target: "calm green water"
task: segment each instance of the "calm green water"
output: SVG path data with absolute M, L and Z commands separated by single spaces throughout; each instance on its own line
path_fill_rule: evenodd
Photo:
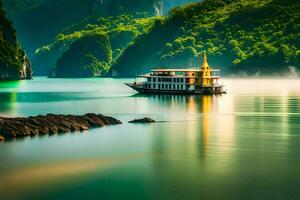
M 122 83 L 132 80 L 116 79 L 56 79 L 36 78 L 32 81 L 24 81 L 0 83 L 0 116 L 26 116 L 50 113 L 62 113 L 81 114 L 89 112 L 101 113 L 115 117 L 123 121 L 123 125 L 92 130 L 85 133 L 29 138 L 0 144 L 0 199 L 147 199 L 300 199 L 300 80 L 251 79 L 253 80 L 224 79 L 229 94 L 221 96 L 206 96 L 138 95 Z M 127 120 L 146 116 L 165 122 L 145 125 L 128 125 Z

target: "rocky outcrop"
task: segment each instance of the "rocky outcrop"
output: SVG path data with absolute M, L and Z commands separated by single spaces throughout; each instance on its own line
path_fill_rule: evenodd
M 99 76 L 105 74 L 108 70 L 109 63 L 112 61 L 112 52 L 109 39 L 106 34 L 97 34 L 93 35 L 87 36 L 81 38 L 77 40 L 70 46 L 69 50 L 65 52 L 57 62 L 55 72 L 51 71 L 50 73 L 50 77 L 65 78 L 93 77 Z
M 25 55 L 24 57 L 24 61 L 21 61 L 24 63 L 20 63 L 21 67 L 20 69 L 11 68 L 9 64 L 1 63 L 1 60 L 0 63 L 0 80 L 17 80 L 32 79 L 32 69 L 31 64 L 27 57 Z
M 121 124 L 122 122 L 114 118 L 106 116 L 99 114 L 93 114 L 91 113 L 80 116 L 72 115 L 59 115 L 49 114 L 44 116 L 40 115 L 35 117 L 21 118 L 4 118 L 0 117 L 0 141 L 4 141 L 16 138 L 21 138 L 21 137 L 41 135 L 50 134 L 60 134 L 72 132 L 84 131 L 94 128 L 106 126 L 113 125 Z
M 150 118 L 146 118 L 148 117 L 140 119 L 135 119 L 131 121 L 128 122 L 130 123 L 152 123 L 156 122 L 156 121 Z
M 11 80 L 28 79 L 32 79 L 32 70 L 31 65 L 25 53 L 20 46 L 17 40 L 16 33 L 9 20 L 7 20 L 1 6 L 1 1 L 0 4 L 0 80 Z

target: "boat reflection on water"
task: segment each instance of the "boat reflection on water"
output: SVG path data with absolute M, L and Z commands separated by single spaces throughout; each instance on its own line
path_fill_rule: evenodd
M 152 151 L 157 152 L 152 159 L 152 166 L 155 176 L 160 176 L 158 185 L 168 185 L 170 181 L 188 185 L 192 182 L 199 183 L 199 180 L 211 182 L 211 174 L 216 174 L 221 176 L 232 173 L 234 164 L 231 158 L 233 155 L 233 148 L 236 144 L 234 142 L 234 116 L 232 115 L 233 103 L 232 95 L 222 95 L 218 96 L 214 95 L 190 96 L 174 96 L 154 96 L 148 97 L 158 100 L 157 104 L 168 102 L 168 111 L 173 115 L 168 117 L 173 119 L 162 124 L 158 123 L 151 126 L 151 134 Z M 183 189 L 177 188 L 178 191 L 198 191 L 195 183 L 195 188 Z M 175 106 L 179 113 L 173 111 Z M 184 174 L 184 178 L 177 175 Z M 167 190 L 172 189 L 167 186 Z
M 147 98 L 151 99 L 151 103 L 156 102 L 157 105 L 161 106 L 160 110 L 167 115 L 166 120 L 167 119 L 166 123 L 171 123 L 167 126 L 154 126 L 152 132 L 157 133 L 153 139 L 154 148 L 163 147 L 163 149 L 174 148 L 178 149 L 175 151 L 180 151 L 176 145 L 178 138 L 185 141 L 185 148 L 181 150 L 186 152 L 186 150 L 195 156 L 197 154 L 199 158 L 204 159 L 206 154 L 210 153 L 214 154 L 217 151 L 222 154 L 227 151 L 226 144 L 230 143 L 233 138 L 234 124 L 234 117 L 232 114 L 233 110 L 233 100 L 231 96 L 227 95 L 203 95 L 199 96 L 193 95 L 189 96 L 181 95 L 147 95 Z M 171 135 L 168 135 L 161 134 L 163 128 L 175 134 L 181 134 L 179 137 L 164 138 Z M 137 97 L 144 97 L 144 95 L 138 95 Z M 210 145 L 214 146 L 210 150 Z

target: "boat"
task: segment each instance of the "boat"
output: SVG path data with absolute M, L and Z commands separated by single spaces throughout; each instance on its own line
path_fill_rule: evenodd
M 197 68 L 183 69 L 153 69 L 149 74 L 139 75 L 134 83 L 124 83 L 128 86 L 140 93 L 157 94 L 223 94 L 227 92 L 224 88 L 224 85 L 220 83 L 220 70 L 210 67 L 207 60 L 206 52 L 204 52 L 203 57 L 203 62 L 202 66 Z M 142 81 L 138 81 L 136 80 L 142 78 Z

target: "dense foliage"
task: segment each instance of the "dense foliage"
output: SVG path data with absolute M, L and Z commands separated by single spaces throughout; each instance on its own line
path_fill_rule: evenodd
M 112 27 L 110 23 L 117 23 L 115 24 L 125 23 L 126 26 L 123 31 L 111 31 L 110 37 L 112 46 L 114 50 L 114 57 L 117 57 L 128 43 L 132 42 L 140 33 L 144 33 L 144 31 L 136 30 L 135 23 L 131 18 L 147 18 L 159 14 L 164 14 L 170 9 L 180 4 L 191 2 L 200 0 L 106 0 L 66 0 L 62 1 L 58 0 L 2 0 L 9 17 L 14 23 L 17 29 L 18 35 L 23 46 L 26 50 L 33 62 L 34 71 L 36 75 L 44 75 L 48 74 L 49 69 L 54 67 L 58 58 L 63 54 L 74 41 L 82 36 L 95 34 L 99 33 L 98 29 L 105 29 L 102 27 Z M 126 25 L 133 23 L 131 28 Z M 123 20 L 119 20 L 123 17 Z
M 23 65 L 25 57 L 25 53 L 21 48 L 18 42 L 17 43 L 16 33 L 14 29 L 11 24 L 11 22 L 6 19 L 4 11 L 2 10 L 1 1 L 0 2 L 0 80 L 3 75 L 4 72 L 17 73 L 20 71 Z
M 203 50 L 207 50 L 209 54 L 210 62 L 215 65 L 222 66 L 227 73 L 237 73 L 246 72 L 252 74 L 257 72 L 267 74 L 279 73 L 287 70 L 289 66 L 295 66 L 299 68 L 300 58 L 300 2 L 296 0 L 285 1 L 281 0 L 207 0 L 202 3 L 193 4 L 185 7 L 179 7 L 171 11 L 171 16 L 157 23 L 150 32 L 139 37 L 135 43 L 126 50 L 112 67 L 112 71 L 117 72 L 121 76 L 129 76 L 149 70 L 150 68 L 162 66 L 169 67 L 186 67 L 199 66 L 200 62 L 199 57 Z
M 109 64 L 112 60 L 112 52 L 110 47 L 109 40 L 108 36 L 103 34 L 96 34 L 84 37 L 77 40 L 71 45 L 69 50 L 65 52 L 62 56 L 58 61 L 55 73 L 56 73 L 55 77 L 88 77 L 99 76 L 105 74 L 109 69 Z
M 141 0 L 67 0 L 63 1 L 51 0 L 29 0 L 25 1 L 15 0 L 4 0 L 7 9 L 14 20 L 18 22 L 24 45 L 31 51 L 35 50 L 32 56 L 36 74 L 41 75 L 46 75 L 50 69 L 55 67 L 59 58 L 66 52 L 71 52 L 70 45 L 81 39 L 97 35 L 107 35 L 109 42 L 104 49 L 111 49 L 112 59 L 106 62 L 105 70 L 101 70 L 101 75 L 111 67 L 110 74 L 117 74 L 121 76 L 132 76 L 138 73 L 142 73 L 156 67 L 194 67 L 200 65 L 200 56 L 205 49 L 208 53 L 211 65 L 222 67 L 223 72 L 229 74 L 243 73 L 254 74 L 259 73 L 264 74 L 285 73 L 291 65 L 299 69 L 300 58 L 299 41 L 300 2 L 296 0 L 206 0 L 201 3 L 196 3 L 172 9 L 168 17 L 150 17 L 156 14 L 166 13 L 166 8 L 198 0 L 151 0 L 147 1 Z
M 17 30 L 20 41 L 30 56 L 34 53 L 35 49 L 42 45 L 50 42 L 61 30 L 86 18 L 93 17 L 99 17 L 116 16 L 124 14 L 134 15 L 137 13 L 147 13 L 148 16 L 154 16 L 158 9 L 164 10 L 159 12 L 165 13 L 170 9 L 180 4 L 181 4 L 200 0 L 2 0 L 8 16 L 13 22 Z
M 125 15 L 106 17 L 94 18 L 90 18 L 83 21 L 77 24 L 71 26 L 65 29 L 55 37 L 55 38 L 52 42 L 37 49 L 32 59 L 33 65 L 37 67 L 35 67 L 35 73 L 40 74 L 47 74 L 51 68 L 54 68 L 58 59 L 64 52 L 68 50 L 71 44 L 78 39 L 83 37 L 101 34 L 108 35 L 110 42 L 113 57 L 113 61 L 120 56 L 130 43 L 134 41 L 138 36 L 147 32 L 154 22 L 155 18 L 147 18 L 142 14 L 139 15 Z

